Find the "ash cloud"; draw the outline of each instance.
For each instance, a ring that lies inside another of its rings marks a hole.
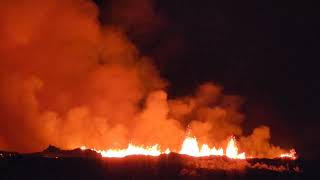
[[[140,54],[135,45],[127,38],[123,25],[101,25],[98,19],[99,12],[94,3],[88,0],[67,0],[62,2],[57,0],[37,1],[8,1],[0,2],[0,37],[3,41],[0,45],[0,149],[24,152],[38,151],[51,144],[64,148],[75,148],[83,145],[100,149],[126,147],[129,142],[147,145],[158,143],[163,148],[179,149],[188,128],[201,142],[213,145],[225,145],[227,139],[231,134],[240,137],[240,144],[243,149],[255,155],[265,157],[273,157],[275,153],[266,153],[271,149],[278,152],[284,151],[269,144],[270,133],[267,127],[258,128],[248,137],[242,136],[241,124],[245,117],[240,111],[242,98],[223,94],[222,87],[209,83],[200,86],[194,95],[172,99],[168,99],[165,89],[168,83],[160,77],[158,72],[151,59]],[[132,10],[127,8],[134,1],[123,1],[112,12],[112,18],[121,24],[132,26],[129,22],[133,22],[137,25],[152,21],[155,15],[151,8],[152,1],[142,0],[143,16],[139,12],[140,5]],[[142,32],[151,31],[149,29],[138,31]],[[151,14],[146,17],[144,13]]]

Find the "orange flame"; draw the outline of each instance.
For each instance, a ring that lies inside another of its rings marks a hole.
[[[200,150],[199,149],[198,147],[198,143],[195,137],[188,137],[184,140],[180,154],[184,154],[197,157],[210,156],[226,156],[230,158],[237,159],[245,159],[245,153],[238,154],[238,148],[236,145],[235,140],[232,136],[228,143],[228,145],[226,149],[226,153],[224,154],[224,152],[223,148],[216,149],[215,147],[211,148],[206,144],[203,144]]]
[[[297,152],[293,149],[292,149],[287,153],[281,154],[280,157],[283,158],[287,158],[295,160],[297,158],[296,153]]]
[[[195,157],[214,156],[225,156],[232,159],[240,159],[253,158],[251,157],[246,157],[245,152],[239,153],[237,143],[235,138],[231,137],[225,150],[222,148],[215,148],[217,147],[210,148],[208,144],[202,144],[200,149],[197,139],[194,137],[187,136],[184,140],[181,149],[178,153]],[[90,149],[99,153],[103,157],[116,158],[120,158],[132,155],[158,156],[162,154],[170,154],[171,152],[169,148],[162,152],[160,149],[158,144],[151,146],[146,146],[148,147],[134,145],[130,143],[126,149],[118,149],[98,150],[94,148]],[[296,159],[296,153],[293,148],[290,152],[279,155],[280,158]],[[83,150],[88,149],[84,146],[81,146],[80,149]]]
[[[229,140],[228,145],[226,151],[226,156],[230,158],[237,159],[245,159],[245,154],[244,152],[239,154],[238,153],[238,147],[236,145],[234,137],[231,137],[230,142]]]
[[[158,144],[149,147],[137,146],[130,143],[127,149],[111,149],[104,151],[106,150],[98,150],[92,149],[94,150],[102,155],[102,157],[116,157],[121,158],[119,157],[124,157],[132,155],[141,155],[154,156],[158,156],[163,153],[159,150]]]
[[[224,155],[223,151],[224,152],[222,148],[216,149],[214,146],[211,150],[207,144],[203,144],[200,150],[198,144],[196,137],[186,137],[182,145],[182,147],[179,153],[197,157],[208,156],[222,156]]]
[[[237,159],[245,159],[245,153],[238,154],[238,148],[235,141],[234,137],[230,138],[225,154],[223,148],[216,149],[216,147],[210,148],[207,144],[203,144],[199,150],[199,145],[195,137],[186,137],[183,142],[182,147],[179,154],[183,154],[196,157],[211,156],[226,156],[230,158]],[[100,153],[102,157],[110,157],[119,158],[128,156],[133,155],[141,155],[154,156],[158,156],[162,154],[170,154],[171,152],[168,147],[163,153],[160,149],[158,144],[151,146],[147,147],[134,145],[130,143],[126,149],[114,149],[102,150],[98,150],[94,148],[90,150]],[[81,146],[80,149],[83,150],[87,149],[85,146]]]

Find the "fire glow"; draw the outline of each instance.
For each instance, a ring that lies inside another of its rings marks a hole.
[[[198,140],[194,137],[187,136],[184,140],[180,151],[175,153],[196,157],[220,156],[225,156],[232,159],[244,159],[248,158],[244,152],[239,153],[237,143],[235,138],[231,137],[229,141],[225,150],[222,148],[215,148],[217,147],[210,148],[208,144],[202,144],[201,148],[199,148]],[[121,158],[132,155],[158,156],[162,154],[170,154],[172,151],[168,148],[164,151],[160,151],[160,146],[157,144],[150,146],[146,147],[142,146],[138,146],[130,143],[126,149],[118,149],[98,150],[94,148],[90,149],[98,153],[103,157],[112,158]],[[290,152],[279,155],[279,158],[287,158],[292,160],[296,159],[296,153],[293,148]],[[80,150],[84,150],[88,149],[84,146],[81,146]]]

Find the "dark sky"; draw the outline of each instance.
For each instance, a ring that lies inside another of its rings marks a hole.
[[[156,0],[154,4],[155,14],[162,19],[158,29],[145,32],[137,27],[131,27],[127,32],[129,36],[137,45],[142,53],[153,57],[162,75],[170,82],[169,91],[170,96],[177,96],[189,94],[201,83],[209,81],[222,85],[227,93],[240,95],[247,100],[243,109],[248,117],[244,125],[248,130],[257,125],[265,124],[271,127],[272,142],[285,147],[295,146],[298,151],[309,157],[317,156],[316,152],[320,152],[320,140],[316,138],[320,131],[320,127],[318,122],[320,117],[319,112],[320,93],[318,62],[319,58],[318,51],[318,25],[319,17],[317,8],[314,4],[305,2],[296,3],[289,0],[278,1],[274,0],[247,1],[231,0],[218,1],[214,0]],[[111,1],[96,0],[102,12],[109,10]],[[105,24],[113,23],[104,12],[100,20]]]

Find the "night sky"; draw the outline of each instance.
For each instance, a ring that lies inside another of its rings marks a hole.
[[[204,82],[211,81],[224,87],[225,92],[245,97],[245,103],[243,110],[246,114],[245,129],[249,131],[252,127],[263,124],[271,127],[272,142],[283,147],[290,148],[293,144],[299,153],[303,154],[307,157],[315,157],[320,150],[318,145],[320,141],[317,136],[320,129],[319,120],[318,104],[320,100],[319,92],[320,88],[318,68],[318,21],[319,17],[317,8],[314,4],[305,2],[261,0],[257,1],[251,0],[247,1],[229,0],[225,1],[205,0],[199,1],[183,0],[156,0],[153,5],[155,12],[153,19],[143,22],[139,25],[125,27],[127,33],[130,38],[139,48],[140,52],[153,58],[162,76],[170,82],[168,90],[171,97],[186,95],[192,93],[197,86]],[[101,11],[100,20],[102,24],[112,24],[119,21],[108,18],[109,11],[115,1],[95,0]]]

